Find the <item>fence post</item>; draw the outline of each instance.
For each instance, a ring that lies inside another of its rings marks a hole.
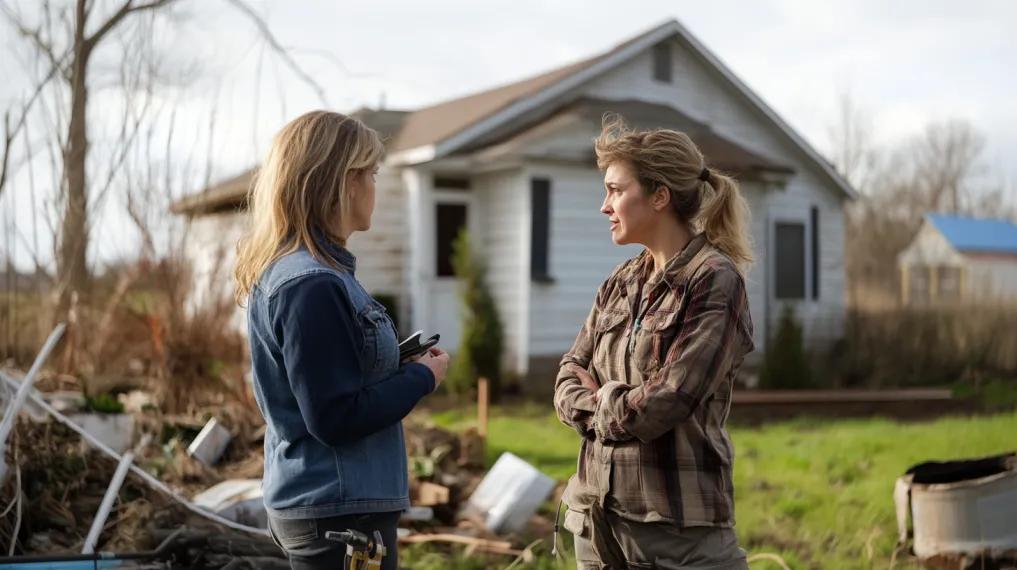
[[[478,399],[477,410],[478,432],[482,439],[486,442],[488,431],[489,395],[489,383],[487,378],[483,377],[478,379]]]

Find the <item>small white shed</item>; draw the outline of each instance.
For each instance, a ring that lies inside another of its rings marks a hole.
[[[1008,220],[978,218],[941,214],[928,214],[910,245],[899,254],[898,262],[901,278],[901,299],[906,305],[937,304],[973,300],[984,301],[1017,300],[1017,225]]]

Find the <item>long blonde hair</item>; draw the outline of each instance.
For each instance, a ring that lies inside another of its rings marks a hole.
[[[736,181],[729,176],[707,166],[701,152],[686,133],[665,129],[635,130],[626,125],[621,117],[609,114],[604,117],[602,132],[594,142],[598,167],[603,171],[612,163],[626,161],[634,167],[636,176],[646,193],[651,194],[662,186],[668,189],[673,209],[679,220],[691,224],[694,230],[704,232],[709,242],[744,270],[753,260],[748,224],[749,212]],[[701,176],[705,171],[708,175],[704,181]]]
[[[237,254],[235,298],[241,305],[267,267],[280,257],[304,247],[316,258],[335,267],[334,259],[323,253],[319,239],[330,239],[345,246],[336,230],[342,215],[350,206],[347,183],[350,174],[356,175],[373,168],[383,157],[384,147],[377,133],[355,118],[338,113],[325,111],[311,111],[289,122],[276,135],[266,158],[256,175],[248,194],[250,232],[238,245]]]

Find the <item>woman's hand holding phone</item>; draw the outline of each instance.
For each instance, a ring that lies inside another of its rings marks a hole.
[[[442,383],[446,376],[449,362],[449,357],[448,353],[437,347],[430,347],[426,353],[411,360],[426,366],[433,372],[435,380],[435,390]]]

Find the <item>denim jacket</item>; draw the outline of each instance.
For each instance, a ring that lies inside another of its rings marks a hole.
[[[269,514],[279,519],[321,518],[341,515],[402,510],[409,507],[407,461],[401,421],[419,400],[434,389],[435,378],[428,367],[415,363],[399,366],[397,331],[382,305],[372,298],[354,277],[356,261],[351,252],[331,244],[324,248],[340,268],[319,261],[304,248],[284,256],[269,266],[252,289],[248,301],[248,323],[255,396],[266,423],[263,495]]]

